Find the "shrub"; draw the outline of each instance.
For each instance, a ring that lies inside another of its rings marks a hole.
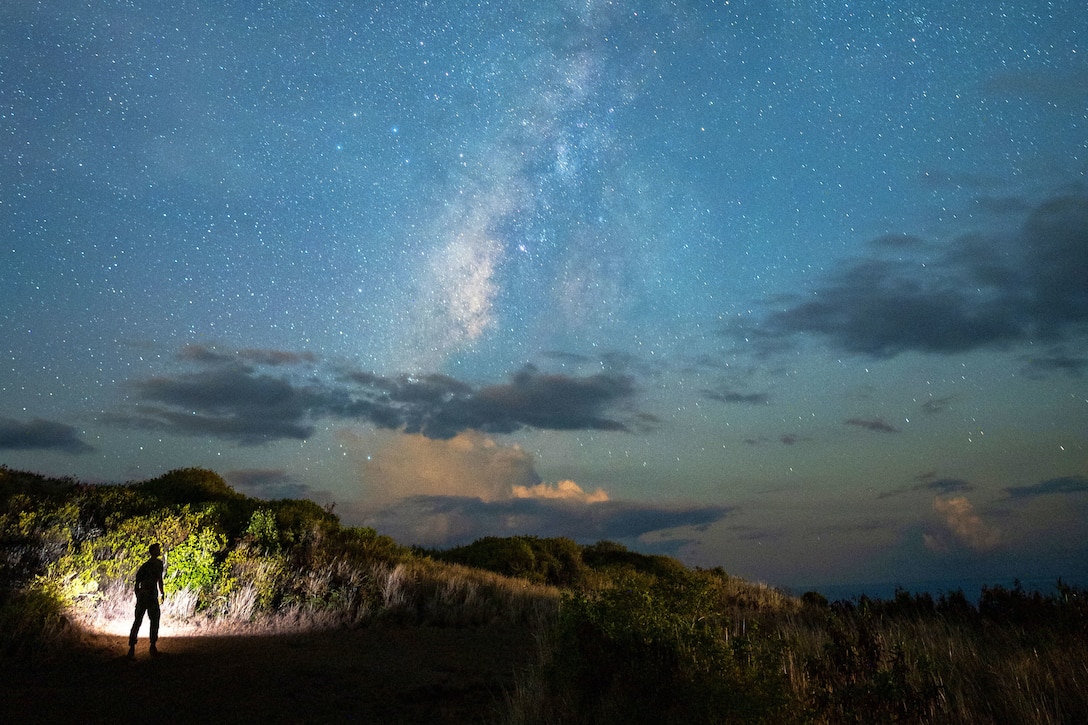
[[[553,654],[545,673],[553,692],[572,704],[568,716],[580,722],[759,722],[772,720],[783,712],[788,700],[787,683],[779,665],[780,653],[769,639],[760,640],[750,634],[729,639],[710,579],[696,575],[657,577],[636,573],[621,578],[614,587],[595,594],[568,594],[562,599]]]
[[[25,657],[37,652],[50,650],[75,636],[64,613],[64,605],[56,593],[46,588],[36,587],[14,593],[0,599],[0,651],[7,657]]]
[[[233,490],[220,475],[210,470],[198,468],[174,469],[158,477],[135,485],[136,489],[154,497],[162,503],[170,504],[193,503],[219,501],[236,501],[245,500],[245,496]]]

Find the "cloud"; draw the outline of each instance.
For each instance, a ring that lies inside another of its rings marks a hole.
[[[761,324],[742,332],[766,353],[781,349],[798,335],[816,335],[839,351],[885,358],[909,351],[950,354],[1029,341],[1059,341],[1084,334],[1088,315],[1088,196],[1055,197],[1035,207],[1020,228],[1008,235],[978,234],[962,236],[944,248],[929,247],[911,237],[882,237],[869,246],[877,255],[856,260],[819,281],[804,297],[787,298],[784,306],[766,315]],[[881,255],[894,246],[896,254],[890,258]]]
[[[931,398],[922,403],[921,407],[924,413],[929,414],[937,414],[945,412],[949,407],[951,402],[955,400],[956,396],[947,396],[938,398]]]
[[[514,375],[509,384],[484,387],[476,393],[467,409],[474,413],[474,427],[484,430],[496,429],[500,432],[511,432],[522,427],[531,427],[558,430],[592,429],[599,430],[625,430],[623,423],[600,416],[601,411],[614,402],[632,395],[634,389],[630,376],[604,373],[577,379],[564,375],[541,374],[535,368],[528,366]]]
[[[1054,350],[1048,354],[1039,356],[1025,357],[1023,371],[1026,376],[1033,379],[1045,379],[1056,373],[1062,373],[1072,378],[1080,378],[1088,368],[1088,358],[1080,356],[1075,356],[1060,350]]]
[[[572,501],[584,503],[598,503],[609,500],[609,496],[603,489],[599,488],[592,493],[587,493],[575,482],[571,480],[562,480],[553,486],[543,483],[530,487],[521,485],[517,485],[512,488],[512,494],[514,498],[533,498]]]
[[[433,439],[420,435],[361,435],[345,430],[339,437],[357,459],[366,502],[385,502],[415,496],[447,496],[476,498],[487,501],[509,498],[516,488],[532,488],[542,482],[535,469],[533,455],[516,445],[502,445],[477,431],[467,431],[449,439]]]
[[[41,419],[35,419],[28,422],[24,422],[0,416],[0,450],[55,450],[75,454],[81,454],[94,451],[94,448],[80,439],[74,427],[57,422]]]
[[[214,436],[250,445],[285,439],[307,439],[314,433],[316,420],[327,419],[349,420],[435,439],[449,439],[471,429],[490,434],[512,433],[522,429],[629,431],[628,424],[607,413],[633,397],[635,390],[631,376],[610,371],[583,377],[544,373],[532,366],[525,366],[504,383],[476,387],[442,374],[387,376],[358,371],[340,371],[333,380],[313,376],[301,381],[288,371],[264,372],[260,368],[311,362],[304,354],[251,351],[225,357],[201,347],[191,346],[183,351],[183,360],[200,362],[201,370],[154,377],[133,383],[139,403],[135,409],[102,417],[105,421],[124,425],[174,431],[181,434]],[[635,429],[644,429],[654,421],[637,412],[628,416]]]
[[[442,375],[408,376],[392,379],[361,372],[347,377],[360,386],[347,393],[354,398],[342,411],[343,416],[365,419],[381,427],[398,429],[432,438],[450,438],[468,429],[490,433],[512,433],[522,429],[627,431],[628,427],[622,422],[603,414],[611,407],[633,396],[634,384],[628,375],[604,373],[583,377],[542,373],[532,366],[526,366],[511,377],[510,382],[476,388]]]
[[[997,529],[984,523],[975,512],[971,503],[966,497],[948,497],[936,496],[933,502],[933,509],[942,519],[949,532],[961,543],[976,551],[984,551],[995,548],[999,543],[1000,535]],[[940,548],[937,537],[929,536],[926,543],[933,548]]]
[[[1024,499],[1050,495],[1069,494],[1078,494],[1088,492],[1088,477],[1080,476],[1069,476],[1045,480],[1031,485],[1009,487],[1005,489],[1009,497],[1015,499]]]
[[[314,433],[311,416],[328,408],[327,394],[319,390],[301,388],[284,378],[258,374],[247,368],[232,364],[194,373],[154,377],[134,384],[138,395],[145,403],[129,421],[133,424],[165,429],[184,434],[219,437],[250,445],[282,439],[306,439]]]
[[[934,492],[944,495],[973,491],[974,486],[965,480],[953,478],[937,478],[932,474],[926,474],[920,476],[921,482],[913,486],[896,489],[879,494],[877,498],[886,498],[910,492],[920,491],[933,493]]]
[[[725,403],[735,403],[753,405],[764,405],[770,403],[770,396],[765,393],[742,393],[732,390],[723,390],[719,391],[711,390],[704,390],[703,395],[705,398]]]
[[[893,426],[878,418],[872,419],[851,418],[844,421],[844,424],[858,427],[875,432],[888,433],[897,433],[901,430]]]
[[[588,491],[573,480],[544,483],[536,470],[533,455],[519,446],[502,444],[474,430],[449,439],[431,439],[421,435],[397,435],[387,432],[363,434],[343,430],[339,439],[358,460],[361,490],[359,498],[340,507],[345,519],[372,527],[404,543],[443,547],[467,543],[487,535],[567,536],[586,543],[606,538],[631,542],[651,532],[682,527],[703,527],[723,518],[731,509],[718,506],[674,506],[615,501],[601,487]],[[678,548],[686,542],[678,541],[668,544]]]
[[[283,469],[241,469],[224,472],[224,478],[232,487],[253,496],[269,500],[290,498],[291,499],[314,498],[319,494],[308,486],[297,481]],[[330,494],[322,492],[321,498],[328,499]]]

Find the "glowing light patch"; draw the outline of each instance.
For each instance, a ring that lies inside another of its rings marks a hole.
[[[587,493],[575,482],[571,480],[561,480],[552,487],[544,482],[531,487],[519,485],[512,487],[512,497],[517,498],[536,498],[575,501],[588,504],[609,501],[609,495],[603,489],[599,488],[592,493]]]

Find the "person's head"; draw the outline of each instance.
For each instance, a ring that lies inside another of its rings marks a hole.
[[[161,548],[158,543],[154,543],[149,546],[149,555],[153,557],[159,557],[161,554]]]

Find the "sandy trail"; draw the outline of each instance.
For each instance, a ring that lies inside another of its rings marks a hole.
[[[151,658],[142,637],[135,661],[126,658],[127,644],[122,636],[86,635],[84,646],[56,656],[17,663],[0,659],[0,722],[25,723],[203,723],[301,723],[305,722],[420,723],[465,723],[493,721],[516,674],[534,661],[536,649],[531,632],[512,628],[373,627],[305,635],[254,637],[176,637],[160,639],[161,656]]]

